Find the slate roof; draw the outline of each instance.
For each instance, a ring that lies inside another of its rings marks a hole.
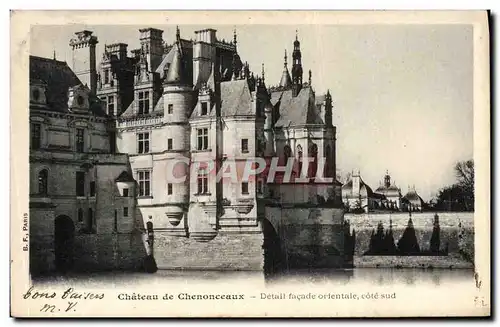
[[[135,182],[135,181],[132,177],[127,171],[123,171],[115,180],[115,182]]]
[[[295,97],[292,96],[292,89],[281,91],[275,91],[271,93],[271,103],[278,110],[278,117],[274,127],[285,127],[297,125],[312,124],[324,124],[315,105],[314,92],[310,86],[305,86],[300,90],[299,94]]]
[[[237,80],[233,81],[229,81],[220,83],[221,103],[221,116],[227,116],[252,115],[256,114],[255,113],[251,94],[247,80]]]
[[[382,194],[386,196],[400,196],[400,189],[396,186],[392,184],[388,187],[386,187],[382,185],[377,188],[375,192],[378,193]]]
[[[46,86],[47,110],[64,113],[69,112],[68,105],[68,94],[69,88],[82,84],[76,75],[71,69],[66,62],[34,56],[30,56],[29,64],[30,66],[29,78],[31,83],[38,83],[42,82]],[[100,102],[95,95],[90,95],[90,112],[98,116],[107,116],[101,107]]]
[[[404,199],[408,200],[410,203],[415,204],[421,204],[424,202],[422,198],[418,195],[416,191],[412,190],[410,190],[404,197]]]
[[[192,81],[192,66],[193,50],[193,46],[192,41],[183,39],[181,39],[181,45],[183,56],[184,62],[189,63],[185,67],[187,68],[184,72],[186,80]],[[156,70],[156,73],[159,73],[161,79],[165,78],[165,68],[169,67],[173,60],[175,52],[175,47],[176,46],[172,45],[167,48],[166,54],[163,58],[162,61]]]

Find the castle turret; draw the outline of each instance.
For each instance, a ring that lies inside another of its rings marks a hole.
[[[87,86],[94,95],[96,93],[97,85],[96,56],[96,45],[98,41],[97,37],[92,35],[93,32],[86,30],[75,33],[76,37],[70,40],[69,44],[72,48],[72,68],[76,75],[81,80],[82,84]]]
[[[173,50],[173,58],[165,78],[164,83],[163,99],[164,105],[164,121],[166,125],[170,125],[165,130],[165,151],[167,158],[167,171],[173,171],[176,176],[170,176],[177,178],[189,175],[188,165],[184,164],[176,164],[179,160],[179,158],[188,157],[190,148],[189,131],[190,131],[188,119],[193,103],[193,95],[191,81],[186,78],[185,62],[179,36]],[[184,182],[177,182],[174,180],[169,180],[167,175],[166,201],[170,204],[166,210],[166,214],[170,222],[173,226],[177,226],[185,215],[188,207],[189,197],[189,181],[188,177]]]
[[[327,92],[325,96],[324,111],[325,109],[325,117],[324,121],[327,126],[333,126],[333,111],[332,98],[329,90],[327,90]]]

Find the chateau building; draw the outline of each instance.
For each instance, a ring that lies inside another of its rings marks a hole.
[[[78,266],[98,269],[135,266],[145,254],[154,254],[160,267],[175,267],[175,256],[193,255],[194,242],[225,242],[220,256],[232,257],[226,251],[255,251],[262,246],[261,220],[265,218],[266,206],[303,203],[311,205],[340,203],[340,184],[335,182],[291,184],[267,183],[265,174],[246,180],[230,181],[216,179],[216,174],[229,158],[241,166],[250,158],[279,158],[283,167],[289,158],[295,158],[294,176],[315,177],[324,157],[324,177],[333,177],[336,170],[336,130],[332,120],[332,94],[316,96],[310,70],[308,82],[304,82],[300,43],[297,36],[294,42],[290,75],[286,51],[282,77],[277,86],[267,87],[263,64],[259,76],[239,57],[236,31],[231,42],[218,40],[215,29],[196,30],[194,40],[183,39],[178,27],[174,41],[164,42],[162,29],[146,28],[139,30],[141,48],[128,52],[128,45],[123,43],[105,45],[101,62],[97,64],[96,52],[97,38],[91,31],[78,32],[70,42],[72,49],[72,69],[66,62],[30,56],[30,111],[31,133],[30,164],[30,198],[32,238],[32,266],[37,270]],[[200,169],[195,177],[189,171],[193,165],[203,166],[214,161],[215,169]],[[174,166],[176,173],[187,178],[180,182],[168,175]]]
[[[384,177],[384,182],[375,191],[362,180],[359,171],[352,174],[351,178],[347,183],[342,186],[342,199],[345,208],[351,211],[355,211],[366,212],[382,210],[401,211],[422,211],[424,206],[424,202],[420,196],[416,192],[415,187],[412,188],[408,187],[408,193],[402,197],[401,189],[397,187],[387,171]]]

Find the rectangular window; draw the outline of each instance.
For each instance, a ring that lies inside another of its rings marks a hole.
[[[31,137],[31,141],[32,149],[39,149],[41,146],[41,125],[39,124],[32,124]]]
[[[116,208],[114,211],[114,217],[113,230],[116,234],[118,231],[118,216],[117,218],[118,214]]]
[[[172,150],[173,148],[173,139],[168,139],[167,142],[167,148],[168,150]]]
[[[202,102],[201,105],[201,115],[207,115],[208,113],[208,103],[206,102]]]
[[[123,191],[123,197],[128,197],[129,195],[129,189],[128,188],[124,188]]]
[[[145,133],[139,133],[137,134],[138,146],[138,153],[148,153],[149,151],[149,138],[150,134],[147,132]]]
[[[198,194],[207,194],[208,192],[208,175],[204,172],[200,172],[198,173],[197,182]]]
[[[105,70],[104,73],[104,84],[109,84],[110,77],[109,70]]]
[[[172,195],[173,193],[173,184],[169,183],[167,185],[167,193],[168,195]]]
[[[208,148],[208,128],[202,128],[197,130],[197,149],[200,150],[207,150]]]
[[[114,115],[114,107],[115,109],[114,102],[114,96],[108,96],[107,101],[107,109],[108,115]]]
[[[85,172],[76,172],[76,195],[79,196],[85,196]]]
[[[124,217],[128,217],[129,212],[128,211],[128,207],[124,207],[123,210],[123,215]]]
[[[139,106],[138,114],[148,114],[149,112],[149,91],[143,91],[138,93],[138,108]]]
[[[139,194],[139,196],[151,196],[151,180],[150,171],[138,171]]]
[[[84,129],[79,128],[77,129],[76,130],[76,151],[79,152],[84,152]]]
[[[241,191],[242,189],[242,194],[249,194],[248,187],[248,182],[242,182],[241,187],[242,185]]]
[[[90,184],[90,196],[92,197],[96,195],[96,183],[95,181],[91,181]]]
[[[241,141],[241,145],[242,153],[246,153],[250,152],[248,150],[248,139],[242,139]]]
[[[173,104],[168,104],[168,114],[173,114]]]

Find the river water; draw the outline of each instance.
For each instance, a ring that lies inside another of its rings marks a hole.
[[[377,286],[404,285],[409,287],[422,285],[449,286],[460,284],[474,285],[474,271],[470,269],[402,269],[380,268],[356,268],[349,270],[316,269],[312,270],[294,270],[283,275],[267,277],[261,272],[255,271],[212,271],[190,270],[160,270],[153,274],[130,272],[108,272],[77,275],[53,276],[40,277],[33,281],[37,284],[47,286],[69,286],[74,285],[96,287],[118,287],[122,285],[149,286],[163,284],[187,285],[192,284],[236,284],[241,283],[259,286],[268,286],[288,284],[307,285],[370,285]]]

